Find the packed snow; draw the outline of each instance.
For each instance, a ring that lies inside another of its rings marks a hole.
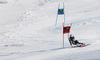
[[[100,35],[100,12],[100,1],[98,0],[0,0],[0,60],[100,60]],[[68,40],[67,34],[64,35],[65,43],[63,49],[63,28],[64,16],[59,14],[57,24],[55,27],[56,17],[59,3],[61,8],[63,7],[63,3],[64,3],[65,9],[65,26],[69,26],[72,23],[70,34],[73,34],[77,40],[86,44],[90,44],[89,46],[83,47],[71,48],[71,47]]]

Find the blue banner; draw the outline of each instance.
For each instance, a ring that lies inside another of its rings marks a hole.
[[[64,9],[58,9],[58,14],[64,14]]]

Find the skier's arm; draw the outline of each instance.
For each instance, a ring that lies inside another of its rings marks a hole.
[[[70,38],[69,39],[70,45],[72,45],[72,42]]]

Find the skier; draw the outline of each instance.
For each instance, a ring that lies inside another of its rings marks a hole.
[[[81,45],[79,46],[84,45],[86,44],[82,43],[81,43],[77,40],[75,40],[75,37],[71,34],[69,39],[70,43],[71,46],[72,44],[75,45]]]

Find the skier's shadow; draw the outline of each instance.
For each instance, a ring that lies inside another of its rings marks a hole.
[[[54,50],[59,50],[69,48],[71,47],[62,47],[60,48],[50,49],[51,51]]]
[[[62,48],[58,48],[46,50],[34,51],[37,52],[42,52],[53,51],[60,50],[68,48],[71,48],[69,47],[60,47]]]

